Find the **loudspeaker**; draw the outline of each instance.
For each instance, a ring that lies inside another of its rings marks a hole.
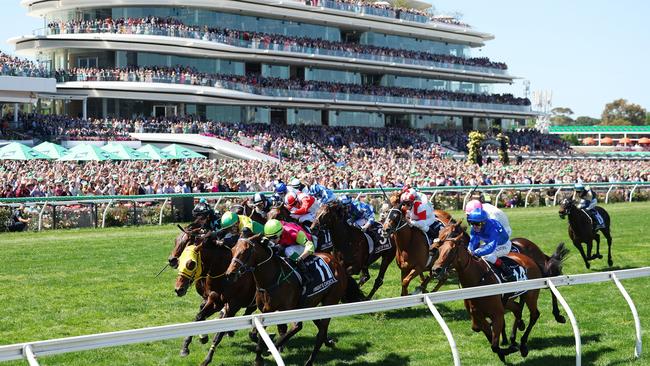
[[[174,222],[185,222],[192,221],[192,212],[194,205],[194,197],[172,197],[173,216]]]

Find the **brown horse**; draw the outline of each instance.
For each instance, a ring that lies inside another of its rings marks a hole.
[[[301,308],[315,307],[319,304],[326,305],[338,304],[342,299],[347,302],[360,301],[361,293],[357,285],[345,272],[341,264],[329,254],[321,253],[315,254],[326,262],[337,281],[324,291],[301,301],[302,286],[294,273],[294,269],[289,266],[286,261],[275,255],[273,250],[260,240],[260,234],[248,238],[248,232],[242,235],[233,249],[233,258],[225,274],[234,281],[248,273],[253,273],[258,292],[257,301],[257,307],[264,313]],[[318,352],[324,343],[332,348],[335,341],[328,339],[327,335],[330,319],[322,319],[313,321],[318,328],[315,345],[305,365],[312,365]],[[285,334],[278,339],[275,345],[279,349],[302,328],[302,323],[298,322]],[[263,340],[258,336],[255,364],[262,365]]]
[[[175,285],[175,291],[178,296],[184,296],[192,283],[202,279],[206,280],[202,296],[206,299],[202,309],[196,316],[195,321],[203,321],[216,312],[220,311],[220,318],[232,317],[242,308],[246,309],[244,315],[248,315],[255,311],[255,283],[252,275],[248,274],[240,277],[236,282],[232,283],[226,279],[225,274],[232,258],[231,249],[226,246],[199,237],[200,244],[186,246],[179,259],[178,274]],[[206,365],[211,362],[216,348],[226,333],[217,333],[214,338],[213,343],[202,365]],[[181,355],[189,354],[188,347],[192,337],[187,337],[184,343]],[[191,240],[198,240],[194,235]]]
[[[410,283],[416,276],[420,276],[421,284],[417,288],[415,293],[426,292],[426,287],[432,278],[431,267],[434,258],[430,258],[430,249],[425,235],[420,229],[410,225],[409,221],[405,217],[404,212],[399,208],[391,208],[384,223],[384,229],[388,234],[397,249],[396,262],[401,271],[401,281],[402,287],[401,296],[408,295],[408,288]],[[453,220],[450,214],[440,210],[435,210],[436,218],[444,225],[449,225]],[[445,281],[439,281],[438,285],[434,288],[434,292],[438,290]],[[425,271],[429,273],[426,277],[424,275]]]
[[[337,200],[320,207],[312,228],[324,229],[330,232],[333,245],[335,250],[340,253],[345,268],[348,274],[353,275],[361,274],[358,285],[360,288],[371,278],[368,269],[371,264],[381,258],[380,268],[371,290],[366,299],[371,299],[379,288],[382,286],[384,277],[388,267],[395,256],[395,248],[393,247],[378,254],[369,254],[369,245],[365,234],[358,227],[349,225],[346,220],[346,214],[343,206]]]
[[[266,216],[257,211],[254,206],[251,202],[249,198],[243,198],[240,203],[234,204],[230,207],[230,211],[239,215],[243,215],[248,216],[252,220],[257,222],[263,225],[265,224],[267,220]]]
[[[593,230],[592,220],[586,212],[576,207],[574,201],[566,198],[561,201],[559,215],[563,219],[568,216],[569,227],[568,228],[569,236],[574,244],[578,249],[585,263],[587,270],[591,267],[589,261],[595,259],[602,259],[603,257],[600,253],[600,237],[597,231],[601,231],[607,240],[608,248],[608,266],[613,266],[612,254],[611,251],[612,239],[610,229],[610,218],[606,210],[601,207],[596,207],[605,222],[605,227],[597,230]],[[593,240],[596,240],[596,253],[592,255]],[[581,243],[587,244],[587,253],[585,253]]]
[[[518,349],[523,357],[528,356],[528,337],[540,314],[537,305],[539,290],[530,290],[518,297],[522,300],[518,304],[513,298],[505,299],[500,295],[488,296],[464,301],[472,321],[472,330],[476,332],[482,331],[491,344],[492,351],[498,354],[501,361],[505,363],[505,356],[518,351]],[[462,241],[462,232],[454,237],[448,237],[436,243],[439,254],[433,266],[433,271],[440,276],[453,266],[458,274],[460,282],[463,288],[495,284],[500,282],[496,275],[486,261],[473,256]],[[538,266],[533,260],[522,254],[516,253],[511,253],[507,256],[524,268],[529,279],[541,278],[542,274]],[[509,348],[502,349],[499,344],[499,338],[505,325],[504,317],[506,310],[512,311],[515,316],[515,320],[511,335],[511,344]],[[523,303],[526,305],[530,314],[529,322],[520,340],[521,345],[517,346],[516,339],[517,329],[524,330],[524,324],[522,320]],[[446,229],[450,232],[457,232],[458,224],[452,224]]]

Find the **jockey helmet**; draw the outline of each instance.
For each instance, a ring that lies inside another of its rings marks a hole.
[[[253,201],[254,205],[258,205],[266,202],[267,200],[266,195],[265,197],[264,193],[256,193],[254,196]]]
[[[295,189],[299,189],[301,185],[301,183],[299,179],[297,178],[293,178],[295,179],[292,179],[289,185],[293,188]]]
[[[270,219],[272,220],[267,221],[265,225],[264,226],[264,236],[269,237],[275,237],[279,236],[282,232],[283,228],[282,224],[279,220],[275,219]]]
[[[483,223],[487,221],[488,217],[487,213],[481,208],[476,208],[468,214],[467,215],[467,220],[470,225],[479,224]]]
[[[293,192],[288,192],[290,193],[287,193],[284,199],[284,201],[287,206],[292,207],[298,203],[298,199],[297,195]]]
[[[348,205],[352,203],[352,199],[347,195],[343,195],[338,198],[338,200],[344,205]]]
[[[221,228],[224,229],[230,228],[232,226],[238,223],[239,221],[238,215],[236,213],[228,212],[227,212],[222,216],[221,221]]]
[[[581,183],[576,183],[574,186],[574,190],[577,192],[581,192],[585,190],[584,185]]]
[[[413,203],[415,200],[415,194],[412,193],[407,191],[407,192],[402,193],[400,200],[403,203]]]
[[[287,192],[287,188],[285,184],[281,182],[280,182],[275,185],[275,192],[279,194],[283,194]]]
[[[199,203],[193,208],[192,213],[194,217],[207,216],[209,213],[209,208],[207,204],[205,203]]]
[[[199,203],[206,204],[207,204],[207,199],[205,198],[200,198]]]
[[[476,208],[482,209],[482,203],[478,200],[470,200],[465,207],[465,212],[466,214],[470,214],[473,210],[478,209]]]
[[[321,194],[323,190],[321,186],[317,184],[316,184],[311,187],[310,192],[313,195],[317,195]]]
[[[402,188],[400,193],[402,194],[410,190],[411,188],[412,187],[408,184],[405,184]]]

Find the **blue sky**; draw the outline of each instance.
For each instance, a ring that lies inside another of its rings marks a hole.
[[[599,117],[606,103],[618,98],[625,98],[650,110],[650,50],[650,24],[647,19],[650,12],[650,1],[638,0],[542,0],[538,1],[516,0],[437,0],[432,2],[438,11],[458,11],[464,14],[463,20],[479,30],[494,34],[496,38],[475,54],[508,63],[511,74],[530,80],[532,90],[553,90],[553,106],[571,107],[576,113],[574,117],[584,115]],[[9,38],[30,33],[35,29],[43,26],[42,20],[26,16],[26,9],[19,6],[19,0],[3,0],[3,10],[0,14],[0,50],[13,52],[13,48],[4,42]],[[519,96],[523,93],[523,87],[520,81],[508,89]]]

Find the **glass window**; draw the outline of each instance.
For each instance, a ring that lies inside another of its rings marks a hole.
[[[357,84],[361,84],[361,75],[356,72],[351,72],[336,70],[332,70],[313,68],[306,68],[305,71],[305,80],[329,81],[341,83]]]

